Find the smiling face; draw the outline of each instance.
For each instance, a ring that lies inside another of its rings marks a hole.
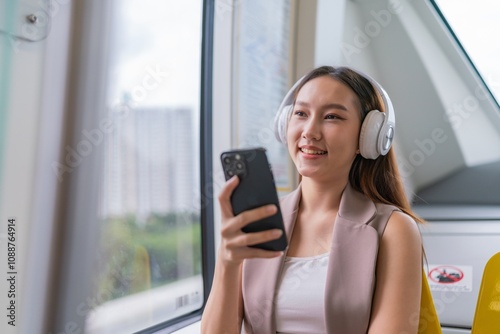
[[[303,85],[297,95],[287,131],[287,137],[288,149],[299,173],[304,177],[309,177],[322,182],[330,182],[341,178],[347,180],[352,163],[358,152],[359,144],[359,135],[361,122],[360,111],[361,106],[358,97],[348,86],[328,76],[320,76],[309,81]]]

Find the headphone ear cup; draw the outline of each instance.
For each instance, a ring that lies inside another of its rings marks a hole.
[[[286,137],[288,123],[290,116],[291,112],[293,109],[293,105],[290,104],[285,106],[280,110],[278,112],[275,117],[275,136],[277,140],[284,144],[288,143],[287,142]]]
[[[363,122],[360,133],[359,140],[359,146],[360,152],[363,157],[367,159],[376,159],[380,154],[378,147],[378,139],[380,131],[383,125],[384,119],[385,117],[383,113],[377,110],[371,110],[366,116]]]

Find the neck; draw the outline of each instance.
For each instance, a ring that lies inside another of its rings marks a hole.
[[[342,194],[349,181],[346,179],[328,183],[320,182],[314,180],[306,177],[302,179],[301,186],[302,197],[301,198],[301,208],[303,211],[314,212],[320,212],[337,211],[339,207]]]

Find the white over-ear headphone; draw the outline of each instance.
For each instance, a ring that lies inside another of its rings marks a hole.
[[[366,115],[361,128],[359,139],[359,149],[362,156],[367,159],[375,159],[381,155],[386,155],[390,149],[395,133],[395,116],[392,103],[388,95],[381,85],[371,77],[366,74],[354,69],[348,68],[362,76],[372,83],[375,90],[379,92],[384,104],[386,112],[382,112],[378,110],[371,110]],[[295,91],[301,84],[305,76],[304,76],[296,82],[288,92],[282,102],[275,117],[275,135],[278,141],[287,144],[286,135],[288,124],[293,108]]]

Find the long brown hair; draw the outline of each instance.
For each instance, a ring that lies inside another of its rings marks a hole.
[[[394,151],[391,147],[387,155],[383,156],[382,155],[375,159],[366,159],[359,154],[356,157],[351,167],[349,174],[349,182],[354,189],[362,193],[368,197],[374,202],[394,205],[420,223],[425,222],[413,212],[405,192],[401,176],[398,169]],[[306,75],[295,91],[296,95],[305,83],[315,78],[323,76],[328,76],[346,85],[358,96],[361,107],[360,113],[361,121],[361,125],[369,111],[374,110],[385,111],[383,100],[379,93],[373,86],[371,82],[361,74],[354,70],[347,67],[340,67],[322,66],[313,70]]]

